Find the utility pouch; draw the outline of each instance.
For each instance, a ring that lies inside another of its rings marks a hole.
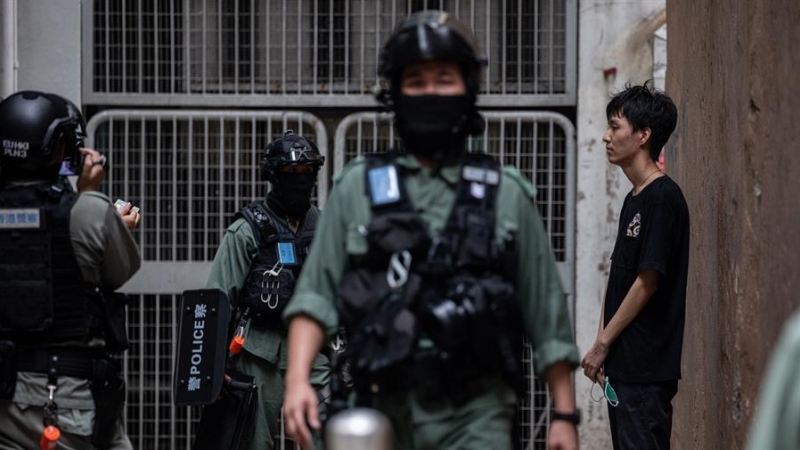
[[[98,448],[109,448],[115,433],[117,422],[122,419],[122,412],[125,400],[125,381],[120,375],[116,361],[109,359],[97,359],[94,364],[95,368],[91,386],[91,390],[95,405],[95,420],[91,440],[92,444]]]
[[[97,291],[100,296],[104,321],[104,332],[107,351],[111,353],[121,353],[128,349],[129,345],[129,341],[127,335],[126,307],[128,303],[127,295],[113,292],[103,292]]]
[[[15,352],[15,345],[13,341],[3,340],[0,343],[0,400],[10,400],[13,396],[15,389],[17,378],[17,368]]]
[[[240,299],[239,304],[250,309],[250,313],[255,324],[262,325],[270,325],[283,328],[282,314],[290,299],[293,292],[296,280],[292,270],[287,267],[282,267],[278,269],[267,269],[257,276],[252,273],[248,276],[245,289]]]
[[[257,408],[257,387],[255,383],[255,378],[235,371],[227,371],[230,380],[226,381],[218,399],[214,403],[204,406],[201,419],[197,428],[198,432],[193,445],[193,450],[238,450],[251,440],[254,432],[255,420]]]

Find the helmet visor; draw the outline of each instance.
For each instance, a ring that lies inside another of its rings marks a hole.
[[[290,164],[309,163],[321,163],[323,157],[318,152],[313,149],[308,147],[302,148],[291,148],[284,156],[285,162]]]

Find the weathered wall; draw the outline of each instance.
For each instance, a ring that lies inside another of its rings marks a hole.
[[[611,94],[619,91],[627,81],[640,84],[653,76],[653,39],[655,31],[666,21],[665,0],[643,0],[635,2],[621,2],[613,0],[579,1],[579,36],[577,136],[578,148],[577,200],[576,209],[577,230],[576,283],[576,339],[582,356],[595,341],[610,257],[617,229],[618,216],[624,197],[631,187],[621,170],[607,162],[607,157],[602,137],[606,128],[605,108]],[[591,384],[580,370],[576,373],[576,394],[578,406],[583,410],[583,422],[579,428],[582,450],[606,450],[611,448],[610,431],[607,419],[607,407],[604,402],[596,403],[590,397]],[[595,396],[599,397],[600,391],[595,388]]]
[[[674,449],[743,448],[758,391],[763,368],[786,316],[800,304],[800,160],[798,152],[800,141],[800,84],[797,76],[800,63],[800,2],[796,0],[668,0],[667,14],[669,27],[667,89],[677,103],[679,115],[677,134],[668,146],[667,167],[684,189],[692,217],[691,265],[683,362],[684,378],[675,404]]]

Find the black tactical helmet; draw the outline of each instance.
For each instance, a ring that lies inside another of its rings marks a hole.
[[[478,43],[469,27],[447,12],[430,10],[414,13],[396,27],[380,53],[378,75],[390,81],[393,96],[398,94],[400,76],[404,68],[410,64],[423,61],[455,61],[461,64],[464,73],[468,94],[475,100],[479,87],[481,70],[486,64],[486,59],[480,56]],[[380,99],[384,101],[392,99]]]
[[[5,98],[0,104],[0,145],[2,152],[0,163],[5,177],[16,175],[48,177],[56,173],[61,162],[66,158],[78,158],[79,154],[78,149],[82,144],[83,133],[85,122],[78,108],[69,101],[58,95],[32,91],[22,91]]]
[[[262,179],[273,182],[275,173],[282,167],[287,165],[310,164],[317,170],[324,164],[325,157],[321,155],[316,145],[309,140],[301,136],[295,135],[292,130],[287,130],[282,137],[270,143],[267,147],[261,161],[262,175]]]

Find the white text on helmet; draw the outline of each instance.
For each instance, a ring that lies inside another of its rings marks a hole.
[[[30,146],[30,142],[7,140],[3,140],[2,143],[4,156],[19,158],[26,158]]]

